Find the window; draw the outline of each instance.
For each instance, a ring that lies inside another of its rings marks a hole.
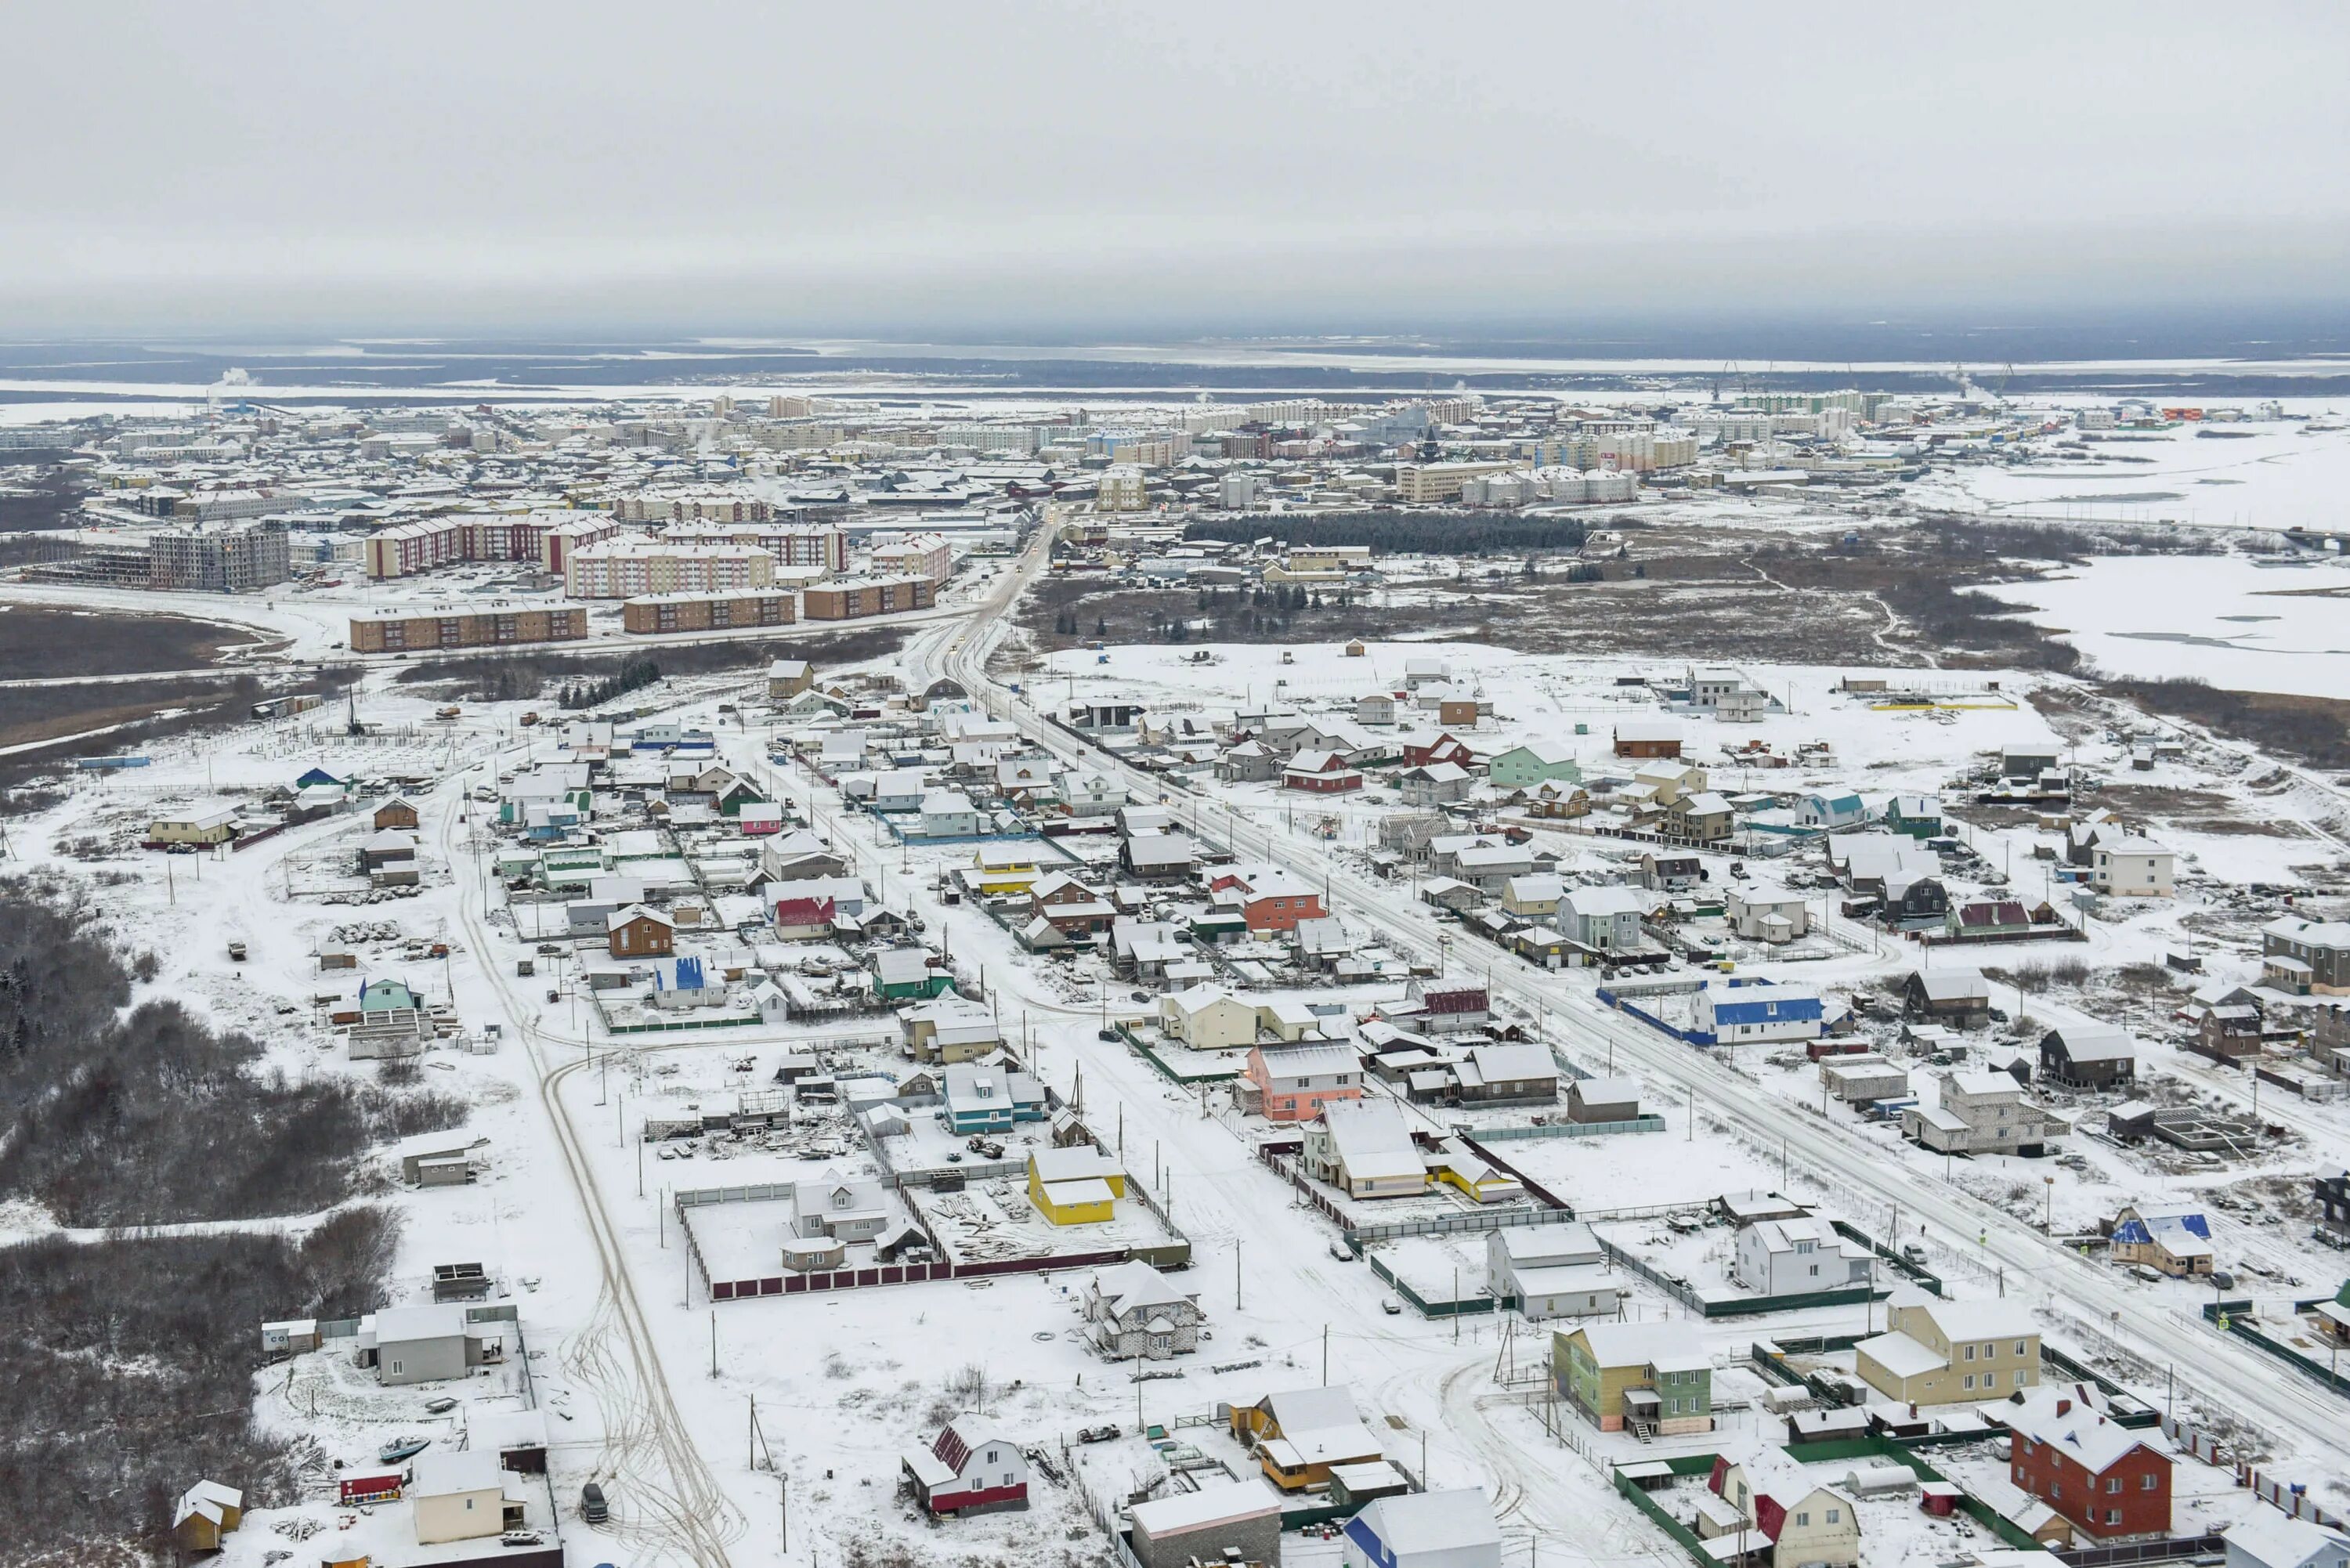
[[[1836,1525],[1842,1522],[1840,1508],[1831,1508],[1825,1511],[1825,1522],[1830,1525]]]
[[[1973,1344],[1965,1345],[1963,1355],[1965,1360],[1971,1361],[1976,1360],[1977,1348]],[[1971,1387],[1971,1379],[1968,1385]]]
[[[2118,1525],[2121,1521],[2121,1515],[2120,1511],[2114,1509],[2109,1509],[2106,1511],[2105,1521],[2108,1526]]]
[[[1965,1374],[1963,1380],[1963,1386],[1965,1389],[1971,1390],[1975,1387],[1976,1382],[1975,1374]]]
[[[2147,1472],[2140,1477],[2141,1490],[2151,1491],[2158,1490],[2160,1481],[2157,1472]]]
[[[2061,1480],[2052,1480],[2050,1485],[2050,1497],[2052,1501],[2061,1499],[2063,1495]]]
[[[2014,1344],[2014,1354],[2021,1357],[2028,1355],[2028,1341],[2020,1338]]]
[[[1800,1528],[1807,1528],[1810,1523],[1810,1516],[1808,1511],[1798,1511],[1794,1517],[1794,1524]]]
[[[2013,1376],[2014,1385],[2018,1387],[2025,1386],[2027,1382],[2027,1373],[2022,1369],[2018,1369]]]
[[[2121,1477],[2113,1477],[2106,1480],[2106,1490],[2108,1494],[2118,1494],[2122,1489]]]

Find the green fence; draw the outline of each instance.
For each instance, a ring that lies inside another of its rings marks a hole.
[[[1381,1261],[1376,1251],[1363,1252],[1373,1272],[1393,1288],[1399,1297],[1425,1317],[1434,1318],[1494,1313],[1500,1304],[1490,1295],[1481,1295],[1451,1301],[1430,1301],[1420,1295]]]
[[[1616,1489],[1658,1528],[1681,1546],[1701,1568],[1717,1568],[1717,1561],[1692,1528],[1673,1517],[1649,1494],[1618,1469],[1613,1478]],[[1710,1474],[1717,1459],[1713,1454],[1682,1456],[1654,1461],[1664,1465],[1677,1477]]]
[[[2336,1393],[2350,1397],[2350,1375],[2342,1371],[2336,1359],[2324,1364],[2293,1349],[2259,1326],[2253,1300],[2245,1299],[2208,1303],[2201,1309],[2204,1317],[2225,1332],[2242,1339],[2291,1366],[2308,1377]],[[2292,1303],[2296,1316],[2336,1298],[2321,1296]]]

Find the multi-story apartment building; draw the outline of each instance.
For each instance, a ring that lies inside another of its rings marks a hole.
[[[660,530],[660,538],[666,543],[683,545],[729,545],[763,549],[775,557],[779,566],[791,568],[813,568],[830,576],[848,569],[848,543],[845,531],[834,525],[768,522],[757,524],[729,524],[722,523],[678,524]]]
[[[908,576],[924,577],[934,585],[943,583],[952,572],[952,553],[946,537],[935,532],[910,535],[890,543],[877,545],[871,553],[875,572],[894,576]]]
[[[566,590],[573,598],[623,598],[670,593],[713,593],[770,587],[774,584],[775,557],[761,548],[735,545],[691,545],[658,542],[608,541],[574,553],[566,566]]]
[[[454,514],[386,527],[362,541],[362,568],[370,578],[396,578],[465,562],[511,562],[535,565],[550,573],[563,573],[572,553],[614,536],[618,526],[603,513],[542,512],[526,514]]]
[[[1097,482],[1095,501],[1096,510],[1105,512],[1141,511],[1147,506],[1144,475],[1140,467],[1127,463],[1114,463],[1101,473]]]
[[[623,628],[627,633],[645,635],[787,625],[794,622],[794,596],[789,589],[769,589],[731,594],[680,593],[640,597],[627,600],[622,607]]]
[[[495,599],[482,606],[408,607],[382,609],[352,618],[349,642],[353,651],[369,653],[535,643],[584,639],[588,635],[587,607],[579,605],[520,603]]]
[[[805,616],[809,620],[840,620],[931,607],[935,601],[934,585],[925,578],[912,576],[851,578],[807,587],[805,597]]]
[[[613,498],[613,516],[622,523],[751,523],[773,520],[774,504],[737,487],[652,489]]]
[[[249,592],[285,582],[291,573],[288,539],[281,528],[251,523],[167,529],[151,535],[149,542],[150,583],[155,589],[221,592]]]
[[[1465,482],[1489,474],[1509,472],[1522,465],[1509,462],[1460,462],[1399,465],[1396,472],[1396,487],[1399,500],[1414,504],[1427,504],[1458,497]]]

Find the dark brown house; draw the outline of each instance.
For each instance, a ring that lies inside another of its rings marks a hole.
[[[2040,1076],[2043,1082],[2076,1089],[2101,1090],[2126,1088],[2136,1083],[2136,1047],[2126,1033],[2116,1029],[2080,1027],[2051,1030],[2040,1043]]]
[[[2257,1003],[2243,1002],[2210,1007],[2199,1021],[2193,1048],[2198,1054],[2231,1065],[2260,1054],[2263,1042],[2263,1016]]]

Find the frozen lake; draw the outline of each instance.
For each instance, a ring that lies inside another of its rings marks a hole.
[[[2262,567],[2244,557],[2148,556],[2097,558],[2067,576],[1995,589],[2002,600],[2030,607],[2034,623],[2058,629],[2103,671],[2132,678],[2199,678],[2225,689],[2329,697],[2350,695],[2350,565],[2331,558],[2297,568]]]

